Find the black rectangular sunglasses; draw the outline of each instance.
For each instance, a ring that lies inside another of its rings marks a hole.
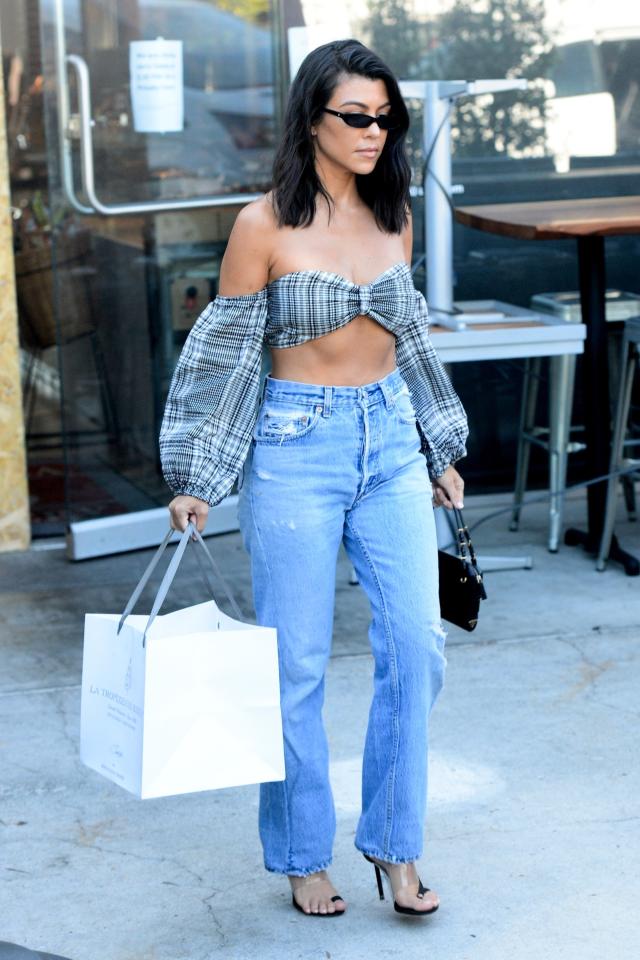
[[[322,108],[324,111],[342,119],[348,126],[356,128],[364,128],[368,127],[373,123],[377,123],[381,130],[386,130],[396,129],[397,125],[395,118],[391,115],[383,115],[373,116],[361,113],[342,113],[329,108]]]

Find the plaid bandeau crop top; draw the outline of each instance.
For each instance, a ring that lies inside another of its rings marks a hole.
[[[395,334],[409,322],[415,310],[415,290],[410,269],[406,263],[400,262],[393,265],[369,283],[359,284],[347,280],[338,274],[317,270],[297,271],[285,274],[267,285],[268,313],[265,335],[265,343],[271,347],[288,347],[329,333],[347,324],[358,315],[368,315]]]
[[[186,340],[171,380],[159,437],[162,473],[174,494],[189,494],[214,505],[228,495],[248,453],[258,412],[263,345],[276,348],[290,347],[326,335],[344,326],[360,315],[368,315],[396,336],[396,364],[409,388],[417,418],[417,427],[431,478],[440,476],[449,465],[466,455],[467,417],[428,336],[428,312],[425,298],[414,286],[409,265],[399,261],[368,283],[356,284],[339,275],[321,270],[305,270],[288,272],[254,293],[232,296],[218,295],[200,314]]]

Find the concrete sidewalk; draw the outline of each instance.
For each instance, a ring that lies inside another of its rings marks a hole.
[[[432,716],[428,822],[420,876],[441,895],[440,911],[423,921],[399,917],[377,897],[373,868],[352,847],[359,807],[360,760],[371,690],[372,663],[367,643],[368,605],[360,587],[348,586],[349,564],[342,553],[339,563],[334,649],[327,676],[326,711],[338,824],[332,877],[349,906],[346,916],[330,920],[303,916],[292,909],[287,880],[264,871],[257,833],[257,786],[140,802],[83,766],[78,757],[83,613],[121,610],[152,551],[71,564],[55,549],[0,556],[0,929],[0,960],[24,956],[3,942],[78,960],[295,960],[355,960],[432,955],[440,960],[638,959],[640,940],[636,902],[640,894],[640,836],[638,746],[640,659],[640,579],[626,577],[615,565],[601,575],[583,551],[564,547],[554,556],[545,551],[545,510],[537,505],[525,511],[520,534],[508,533],[505,515],[480,527],[473,538],[479,553],[532,553],[535,569],[486,574],[488,599],[475,634],[449,628],[447,681]],[[252,619],[248,562],[237,533],[208,540],[229,574],[242,611]],[[167,609],[203,600],[194,559],[187,557]],[[465,513],[470,523],[497,505],[500,498],[469,498]],[[640,554],[640,525],[619,523],[621,544]],[[586,510],[581,497],[568,502],[567,523],[581,524]],[[148,611],[152,594],[148,590],[139,609]]]

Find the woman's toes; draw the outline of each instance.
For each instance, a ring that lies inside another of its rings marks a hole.
[[[344,901],[341,900],[337,902],[332,901],[331,897],[338,894],[326,875],[319,874],[311,876],[311,879],[301,880],[291,877],[291,884],[296,901],[306,914],[323,915],[333,914],[344,911],[345,907]],[[305,887],[313,887],[307,891]]]
[[[430,910],[434,909],[437,906],[439,906],[439,900],[437,896],[433,894],[429,893],[425,893],[422,898],[418,898],[419,909]],[[424,906],[420,906],[421,903]]]
[[[432,892],[426,892],[422,897],[418,896],[417,892],[410,892],[406,887],[396,893],[396,900],[401,906],[410,907],[421,912],[426,912],[432,910],[439,905],[439,898]]]

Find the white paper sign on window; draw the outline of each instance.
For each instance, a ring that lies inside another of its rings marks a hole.
[[[160,132],[174,132],[183,130],[184,112],[183,57],[182,41],[158,39],[150,41],[134,41],[130,43],[129,70],[134,130],[141,133]]]

